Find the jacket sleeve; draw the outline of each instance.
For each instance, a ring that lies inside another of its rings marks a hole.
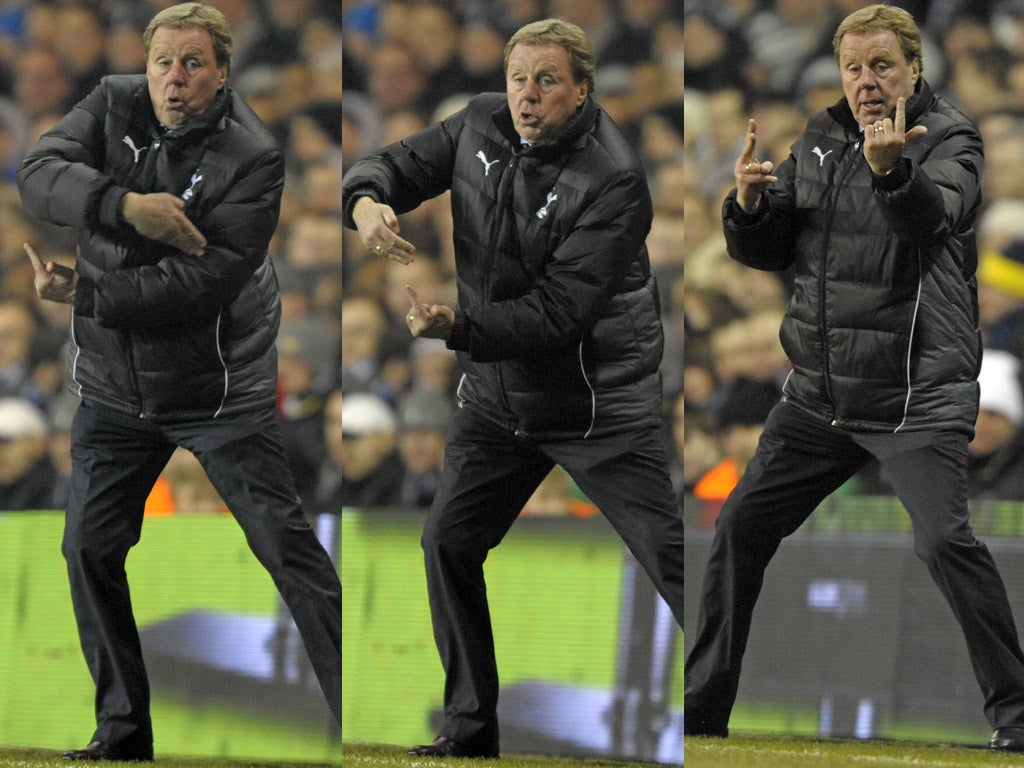
[[[107,97],[102,83],[80,102],[37,142],[26,155],[18,174],[18,184],[23,207],[30,216],[56,224],[90,229],[101,225],[118,226],[117,210],[121,199],[128,190],[118,185],[100,169],[105,149],[104,125],[107,108]]]
[[[983,151],[981,137],[971,125],[965,122],[949,126],[939,137],[932,133],[920,138],[922,146],[909,145],[891,177],[873,178],[873,186],[883,214],[898,239],[918,243],[945,243],[953,234],[962,230],[965,221],[969,222],[979,204],[981,175],[983,170]]]
[[[624,279],[630,270],[638,271],[639,286],[650,271],[644,243],[650,229],[653,212],[646,180],[636,170],[617,174],[594,194],[565,239],[558,245],[544,273],[531,290],[519,298],[482,304],[459,313],[449,347],[466,351],[474,361],[483,362],[550,353],[552,349],[562,349],[575,345],[594,324],[611,298],[623,290]]]
[[[94,315],[100,324],[113,327],[152,328],[200,322],[216,315],[220,308],[234,299],[265,260],[269,243],[277,224],[284,181],[284,161],[279,151],[273,150],[262,154],[247,167],[243,167],[231,181],[225,196],[200,219],[194,222],[207,239],[207,247],[201,256],[193,256],[173,249],[155,264],[138,266],[104,273],[96,278],[93,288]],[[75,314],[89,314],[87,301],[79,302],[76,295]]]
[[[779,178],[761,196],[759,209],[751,215],[744,212],[736,200],[737,189],[732,189],[723,203],[723,225],[728,254],[735,260],[749,267],[769,271],[781,271],[790,266],[795,258],[793,225],[795,161],[792,155],[781,163],[775,174]]]
[[[351,214],[354,204],[360,197],[369,196],[378,202],[389,205],[399,214],[413,210],[422,203],[446,191],[451,186],[455,159],[457,137],[464,123],[465,109],[444,120],[398,142],[387,146],[356,162],[345,175],[342,186],[344,222],[347,227],[355,229]]]

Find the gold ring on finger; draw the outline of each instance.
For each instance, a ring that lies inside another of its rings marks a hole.
[[[751,169],[751,163],[750,165],[749,163],[744,165],[744,172],[749,173]]]

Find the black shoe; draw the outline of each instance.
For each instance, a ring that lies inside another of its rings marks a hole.
[[[438,736],[432,744],[416,746],[409,749],[407,754],[413,756],[440,757],[499,758],[498,749],[473,749],[453,740],[443,736]]]
[[[716,737],[725,738],[729,735],[728,724],[728,719],[723,723],[718,719],[713,720],[699,715],[695,710],[688,712],[684,711],[684,736],[707,737]]]
[[[1014,752],[1024,752],[1024,727],[1014,726],[1009,726],[995,729],[989,741],[989,748],[994,750]]]
[[[96,761],[107,760],[153,762],[153,754],[152,747],[147,748],[129,747],[122,744],[107,744],[96,740],[83,749],[65,751],[61,756],[62,760],[75,761]]]

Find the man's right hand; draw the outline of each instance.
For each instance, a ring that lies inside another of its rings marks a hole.
[[[392,208],[385,204],[378,203],[368,196],[363,196],[357,200],[352,210],[352,218],[362,242],[372,252],[403,264],[411,263],[416,249],[413,245],[399,236],[399,224],[397,216]]]
[[[756,142],[756,121],[751,117],[748,126],[748,132],[744,146],[740,156],[735,165],[734,172],[737,188],[737,202],[745,213],[752,214],[757,210],[762,192],[773,182],[779,179],[775,176],[771,175],[775,165],[770,161],[759,162],[754,153]]]
[[[162,192],[145,194],[129,192],[122,198],[122,217],[143,236],[173,247],[195,256],[202,255],[206,246],[206,239],[184,213],[185,202],[174,195]]]

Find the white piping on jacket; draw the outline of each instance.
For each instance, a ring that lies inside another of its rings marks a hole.
[[[75,317],[72,311],[70,319],[70,328],[71,340],[74,347],[74,354],[71,363],[71,369],[70,373],[71,379],[75,387],[75,394],[80,398],[82,394],[82,385],[77,379],[77,365],[78,359],[81,353],[81,348],[77,341],[75,331]]]
[[[221,322],[223,310],[220,310],[217,315],[215,340],[218,356],[224,371],[224,388],[221,402],[212,418],[217,418],[223,409],[226,402],[228,392],[229,378],[228,367],[221,351],[220,338]]]
[[[905,401],[902,421],[894,430],[894,434],[900,430],[906,423],[912,391],[911,376],[911,365],[912,351],[917,321],[919,313],[923,283],[923,276],[921,272],[921,256],[918,250],[918,272],[919,276],[911,327],[906,359],[906,375],[907,391]]]
[[[583,359],[583,342],[581,341],[579,345],[579,357],[581,374],[589,389],[591,394],[591,423],[583,437],[585,439],[589,437],[596,423],[596,394],[587,376]]]

